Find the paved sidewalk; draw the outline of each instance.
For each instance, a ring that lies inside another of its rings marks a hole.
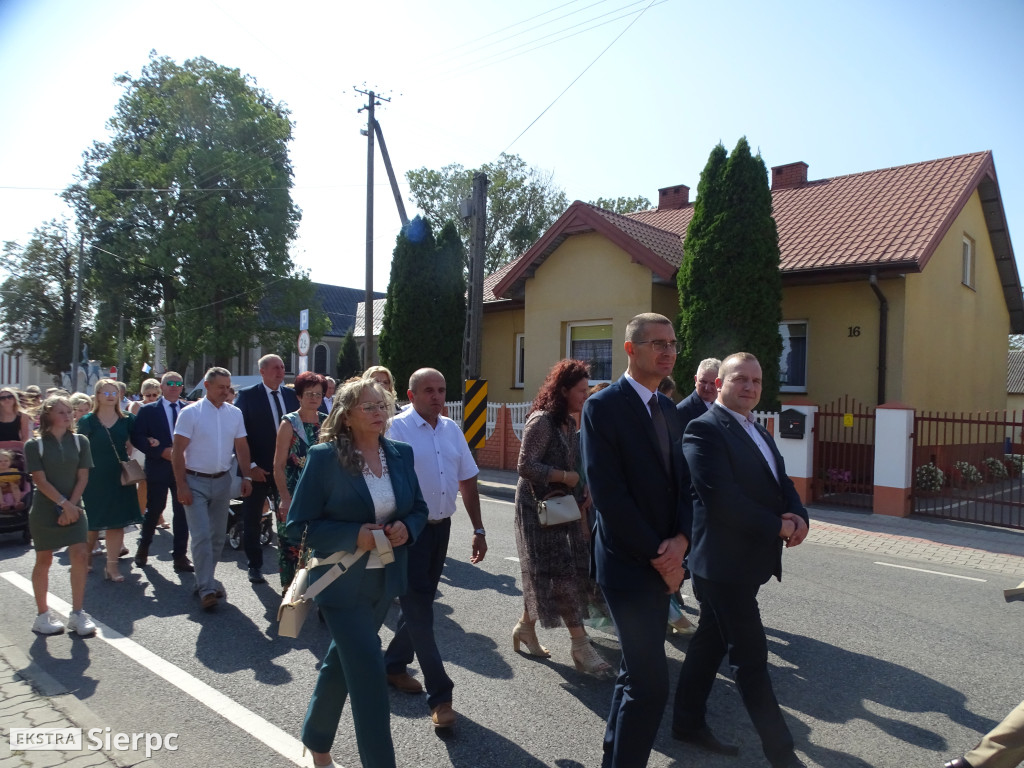
[[[961,566],[1010,575],[1024,579],[1024,531],[916,516],[902,518],[874,515],[866,512],[811,506],[809,510],[811,527],[807,542],[916,560],[934,564]],[[509,501],[514,500],[516,472],[482,469],[478,481],[482,494]]]
[[[0,768],[47,768],[51,766],[66,768],[96,768],[136,766],[140,768],[158,768],[152,759],[148,760],[136,753],[113,751],[109,752],[85,748],[79,751],[62,751],[10,750],[10,728],[80,728],[84,730],[105,727],[94,713],[8,640],[0,635],[0,758]]]

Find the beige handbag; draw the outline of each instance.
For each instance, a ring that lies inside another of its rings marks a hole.
[[[120,481],[122,486],[134,485],[147,479],[144,470],[140,464],[134,459],[129,458],[124,461],[120,461],[120,456],[114,443],[109,429],[104,426],[116,458],[119,460],[120,468]]]

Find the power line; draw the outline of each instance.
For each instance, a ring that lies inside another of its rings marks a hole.
[[[637,22],[648,9],[654,5],[657,0],[651,0],[647,7],[642,10],[621,32],[617,35],[579,75],[571,81],[567,87],[528,125],[523,130],[499,155],[505,153],[549,110],[625,33]]]

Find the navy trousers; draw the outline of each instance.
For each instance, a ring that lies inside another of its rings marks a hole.
[[[745,707],[761,739],[764,752],[770,762],[781,760],[794,751],[793,738],[784,720],[772,687],[767,664],[768,655],[767,642],[757,601],[760,585],[732,584],[711,581],[693,575],[693,590],[701,606],[698,628],[690,640],[681,670],[674,703],[673,725],[676,730],[695,731],[706,725],[706,703],[721,663],[726,654]]]
[[[435,640],[433,627],[434,617],[433,604],[445,561],[450,536],[451,522],[449,518],[440,523],[427,525],[408,552],[408,590],[400,599],[400,611],[395,635],[384,654],[387,674],[402,674],[415,655],[421,668],[428,697],[428,706],[432,709],[442,702],[451,702],[454,685],[446,672]]]
[[[260,533],[263,510],[267,498],[276,494],[276,487],[273,482],[253,482],[251,495],[242,499],[241,511],[243,523],[243,543],[248,563],[247,568],[261,570],[263,565],[263,548],[260,542]]]
[[[187,553],[189,531],[184,508],[177,498],[176,484],[173,479],[169,482],[159,482],[147,478],[147,492],[146,509],[139,542],[140,546],[150,547],[159,519],[166,506],[168,491],[171,495],[173,515],[172,520],[173,543],[172,548],[172,556],[175,560],[185,557]]]
[[[616,680],[604,738],[602,768],[635,768],[646,765],[667,703],[669,689],[665,648],[665,624],[669,600],[669,594],[650,590],[622,590],[601,586],[602,592],[616,628],[622,654],[620,669]]]

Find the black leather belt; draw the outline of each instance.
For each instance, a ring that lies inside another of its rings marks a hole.
[[[198,477],[205,478],[214,479],[219,478],[227,474],[227,471],[222,471],[214,474],[200,472],[188,469],[186,469],[186,474]]]

